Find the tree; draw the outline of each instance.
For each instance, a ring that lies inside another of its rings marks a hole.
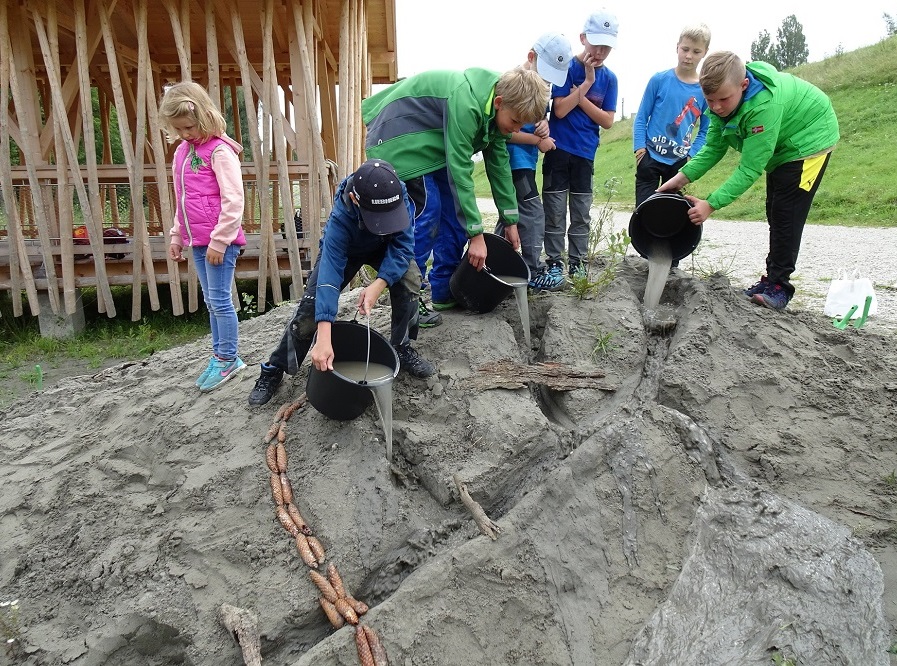
[[[783,22],[777,33],[776,51],[781,68],[792,68],[807,62],[809,53],[802,26],[797,20],[795,15],[789,15]]]
[[[768,31],[764,30],[758,35],[758,39],[751,44],[750,58],[754,61],[763,61],[775,64],[771,59],[771,38]]]
[[[775,42],[772,41],[768,31],[764,30],[758,35],[758,39],[751,44],[751,59],[768,62],[780,70],[793,67],[807,62],[809,53],[802,26],[797,20],[795,15],[789,15],[782,23],[777,32],[777,38]]]
[[[897,20],[888,13],[883,13],[883,18],[886,24],[887,36],[892,36],[897,34]]]

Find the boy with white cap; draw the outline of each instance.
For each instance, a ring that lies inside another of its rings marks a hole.
[[[593,199],[592,183],[594,168],[594,157],[599,144],[599,129],[610,129],[614,122],[618,92],[617,76],[605,66],[605,60],[617,42],[618,22],[614,14],[603,9],[589,16],[580,35],[583,51],[571,61],[566,80],[563,85],[553,87],[549,127],[557,149],[545,154],[543,161],[543,198],[545,213],[545,247],[549,275],[564,277],[563,255],[566,237],[568,241],[569,276],[585,269],[582,263],[587,255],[590,226],[590,210]],[[568,200],[570,215],[569,232],[566,227]]]
[[[522,257],[529,268],[531,277],[529,287],[538,290],[555,291],[565,287],[564,277],[548,275],[546,263],[541,259],[545,227],[545,216],[535,177],[539,154],[554,150],[555,144],[549,135],[548,122],[543,119],[536,123],[524,125],[520,131],[512,134],[507,145],[519,211],[518,232],[520,239]],[[535,69],[544,80],[553,85],[560,86],[565,83],[570,62],[573,57],[570,41],[562,33],[548,32],[540,36],[529,51],[522,67],[526,69]],[[503,235],[505,226],[500,220],[495,229],[496,234]]]

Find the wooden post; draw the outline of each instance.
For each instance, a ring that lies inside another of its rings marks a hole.
[[[12,290],[13,314],[17,317],[23,314],[21,293],[23,277],[32,315],[39,315],[38,297],[21,229],[21,220],[16,202],[15,189],[8,169],[0,169],[0,190],[3,196],[4,206],[7,216],[7,230],[10,247],[10,269]],[[0,2],[0,35],[4,36],[0,41],[0,99],[9,100],[11,68],[11,51],[5,35],[9,35],[6,2]],[[11,164],[8,104],[1,104],[0,109],[0,164]]]
[[[252,145],[257,187],[261,212],[260,216],[262,240],[262,248],[269,242],[264,236],[273,234],[270,216],[271,215],[268,192],[268,159],[260,139],[258,130],[259,124],[252,93],[252,70],[247,56],[245,40],[239,14],[232,0],[228,12],[231,17],[234,42],[234,54],[239,64],[244,95],[244,102]],[[257,307],[259,313],[264,312],[266,305],[266,286],[268,278],[268,266],[263,257],[259,257],[259,266]]]
[[[90,197],[81,178],[73,179],[91,239],[91,244],[96,259],[98,248],[102,248],[102,235],[101,214],[95,217],[93,210],[99,203],[99,180],[96,166],[97,158],[94,139],[92,98],[88,65],[92,52],[88,40],[87,21],[84,0],[74,0],[76,51],[76,60],[83,131],[83,139]],[[97,282],[98,311],[107,313],[110,318],[115,316],[115,308],[105,268],[105,261],[95,261]],[[77,164],[77,152],[69,152],[69,163]],[[70,144],[67,140],[66,145],[67,150],[71,150]],[[99,234],[99,244],[94,242]]]
[[[63,292],[65,311],[68,315],[74,315],[83,306],[78,298],[75,286],[74,267],[73,242],[70,225],[57,224],[56,231],[60,246],[60,260],[63,276]],[[56,166],[58,220],[73,220],[73,211],[72,200],[69,189],[69,166],[67,162],[63,133],[58,123],[53,123]],[[52,0],[47,6],[48,39],[54,72],[60,71],[57,12],[56,1]]]
[[[162,139],[162,132],[158,122],[158,109],[154,92],[155,88],[152,69],[147,67],[145,75],[147,81],[146,96],[151,142],[153,148],[155,175],[159,197],[159,203],[161,211],[161,221],[164,237],[168,240],[167,232],[173,223],[174,213],[170,197],[171,192],[168,182],[168,171],[166,157],[166,152]],[[166,258],[169,281],[169,289],[172,301],[172,311],[175,316],[183,315],[184,311],[179,264],[168,256],[166,242]]]

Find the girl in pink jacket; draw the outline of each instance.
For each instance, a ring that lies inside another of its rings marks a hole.
[[[245,238],[241,223],[244,205],[243,189],[239,157],[243,147],[225,135],[226,122],[203,87],[193,82],[181,82],[166,88],[159,109],[160,122],[167,132],[169,142],[181,141],[175,151],[173,162],[173,178],[176,213],[170,234],[169,257],[175,261],[185,260],[182,251],[185,246],[192,248],[197,273],[210,318],[213,353],[195,385],[203,392],[214,390],[246,367],[238,355],[238,321],[231,297],[236,261]]]

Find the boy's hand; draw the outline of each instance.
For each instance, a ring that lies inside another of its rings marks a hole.
[[[551,150],[556,149],[556,145],[554,139],[550,137],[544,137],[539,142],[537,146],[540,152],[545,153]]]
[[[333,369],[333,362],[334,354],[332,346],[331,336],[332,324],[328,321],[320,321],[317,325],[317,334],[314,345],[311,351],[311,359],[314,366],[321,371],[328,371]]]
[[[546,120],[542,119],[535,124],[534,134],[541,139],[548,138],[550,131],[548,122]]]
[[[484,238],[482,234],[478,234],[470,239],[468,250],[468,262],[479,272],[485,265],[487,254],[487,249]]]
[[[369,315],[387,284],[383,279],[378,277],[360,293],[357,305],[359,312],[363,315]]]
[[[714,210],[707,201],[690,195],[684,195],[692,207],[688,210],[688,215],[691,222],[696,225],[700,225],[710,217]]]
[[[635,151],[635,155],[636,163],[640,163],[640,162],[646,153],[646,149],[645,148],[641,148]]]
[[[312,349],[311,359],[314,366],[319,370],[323,372],[333,370],[333,364],[334,354],[332,346],[329,341],[327,343],[318,340]]]
[[[655,190],[657,192],[678,192],[687,185],[690,181],[683,173],[679,172]]]
[[[504,236],[512,245],[515,251],[520,250],[520,242],[519,233],[516,225],[507,225],[504,229]]]

